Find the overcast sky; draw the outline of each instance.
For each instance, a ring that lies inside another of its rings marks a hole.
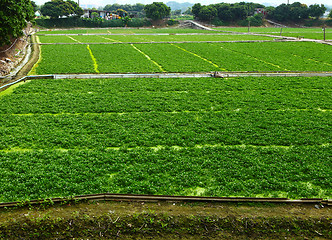
[[[154,2],[162,2],[166,3],[172,0],[161,1],[163,0],[123,0],[119,1],[113,0],[79,0],[80,4],[84,5],[88,4],[91,5],[100,6],[104,6],[108,4],[118,3],[121,4],[129,3],[130,4],[141,3],[146,4]],[[198,2],[204,5],[208,5],[208,4],[224,2],[231,3],[245,1],[243,0],[234,1],[232,0],[219,0],[221,1],[215,0],[178,0],[177,2],[181,3],[185,2],[196,3]],[[301,0],[293,1],[289,0],[289,3],[298,2],[304,3],[308,5],[315,4],[315,3],[319,4],[332,5],[332,4],[331,0]],[[268,3],[277,6],[283,3],[287,3],[287,0],[282,1],[270,0],[254,0],[250,1],[246,1],[248,2],[263,3],[261,4]],[[41,5],[51,0],[33,0],[38,4],[36,5]],[[77,3],[77,0],[73,0],[76,1]]]

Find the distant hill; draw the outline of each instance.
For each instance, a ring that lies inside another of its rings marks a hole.
[[[183,3],[179,3],[175,1],[169,1],[171,2],[167,2],[166,5],[171,8],[171,11],[177,10],[181,10],[183,12],[187,10],[189,6],[190,7],[191,7],[195,4],[187,2]]]

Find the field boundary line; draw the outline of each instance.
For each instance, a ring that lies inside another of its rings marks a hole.
[[[145,53],[139,49],[135,46],[133,45],[135,44],[130,44],[133,48],[142,54],[150,61],[158,67],[162,72],[166,73],[166,72],[162,67],[161,65],[160,65],[155,61],[150,58],[150,56],[149,56]]]
[[[191,43],[244,43],[271,42],[277,42],[273,40],[236,40],[234,41],[161,41],[157,42],[153,41],[145,42],[120,42],[122,41],[114,42],[83,42],[61,43],[37,43],[35,44],[44,45],[68,45],[83,44],[87,44],[91,45],[96,44],[105,44],[103,45],[112,44],[172,44]]]
[[[93,62],[95,72],[98,73],[99,73],[97,61],[92,52],[92,50],[91,50],[89,45],[87,45],[87,49],[88,49],[90,55]]]
[[[109,33],[77,33],[57,34],[36,34],[34,35],[41,36],[96,36],[101,35],[99,36],[108,35],[113,35],[118,36],[122,35],[127,36],[145,36],[143,35],[150,36],[159,36],[178,35],[186,35],[190,36],[203,35],[254,35],[252,34],[233,32],[228,32],[230,33],[217,31],[213,33],[112,33],[108,31],[107,32]],[[271,36],[278,37],[278,36],[271,35]]]
[[[120,151],[123,149],[131,151],[135,150],[144,149],[148,149],[157,152],[161,150],[168,150],[170,149],[176,151],[184,150],[189,149],[215,148],[229,149],[244,149],[248,148],[263,149],[278,149],[289,150],[295,148],[307,148],[305,149],[317,147],[322,148],[331,147],[331,143],[320,144],[306,145],[264,145],[242,144],[237,144],[232,145],[222,144],[218,144],[197,144],[193,146],[177,146],[179,145],[168,146],[164,145],[148,146],[124,147],[125,146],[113,147],[108,147],[102,148],[106,151]],[[15,148],[11,149],[1,149],[0,152],[4,153],[33,152],[45,151],[45,149],[23,148]],[[95,149],[85,148],[68,148],[70,149],[62,148],[54,148],[49,151],[61,152],[78,151],[86,150],[89,151],[89,150],[93,151]]]
[[[328,109],[314,108],[310,109],[306,108],[300,109],[296,108],[276,109],[259,109],[257,110],[237,108],[237,109],[212,110],[194,110],[172,111],[138,111],[116,112],[72,112],[50,113],[0,113],[0,116],[57,116],[66,115],[71,116],[69,115],[76,116],[87,116],[92,115],[90,116],[105,115],[120,115],[118,116],[125,115],[150,114],[199,114],[203,113],[204,114],[209,113],[214,114],[223,113],[227,112],[227,113],[244,111],[245,112],[287,112],[287,111],[292,112],[308,111],[308,112],[312,111],[327,112],[332,112],[332,109]]]
[[[73,38],[74,37],[68,36],[67,37],[74,41],[78,43],[82,43],[78,40]]]
[[[171,45],[183,51],[193,55],[213,65],[213,66],[218,68],[223,71],[227,71],[228,70],[219,66],[213,62],[197,54],[187,50],[172,43],[171,44]]]
[[[104,39],[113,41],[114,42],[120,42],[122,41],[118,41],[110,38],[99,36]]]

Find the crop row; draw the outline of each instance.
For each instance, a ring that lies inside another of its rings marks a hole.
[[[222,35],[217,35],[104,35],[90,35],[82,36],[84,35],[74,36],[60,36],[62,35],[54,36],[39,36],[41,43],[74,43],[76,40],[83,43],[93,43],[116,42],[160,42],[183,41],[225,41],[264,40],[273,40],[273,38],[263,36],[231,34],[233,35]]]
[[[40,31],[36,34],[88,34],[86,33],[92,34],[96,33],[96,34],[100,33],[113,34],[131,34],[158,33],[208,33],[215,33],[215,31],[210,31],[204,30],[194,29],[164,28],[160,28],[156,29],[152,28],[141,29],[135,28],[130,29],[118,28],[101,28],[97,29],[87,28],[86,29],[82,29],[62,30],[52,30]]]
[[[209,43],[193,44],[187,43],[181,44],[184,48],[197,53],[204,57],[212,59],[216,64],[220,65],[229,70],[250,71],[274,70],[283,71],[332,71],[332,60],[329,56],[332,51],[330,46],[312,43],[298,43],[294,42],[286,43],[279,43],[263,42],[261,43],[240,43],[236,44],[232,43]],[[312,53],[317,51],[321,54]],[[312,58],[319,61],[312,61]],[[301,50],[307,48],[305,51]]]
[[[156,112],[214,111],[233,110],[250,111],[263,110],[292,111],[297,110],[302,111],[318,109],[331,111],[332,105],[330,100],[332,91],[331,78],[241,78],[219,79],[141,79],[65,80],[37,80],[30,82],[15,90],[13,94],[1,98],[0,114],[58,113],[97,113]]]
[[[157,151],[146,149],[141,149],[113,151],[91,150],[78,151],[72,150],[67,152],[47,150],[43,151],[0,153],[1,164],[0,169],[0,202],[53,197],[59,197],[106,192],[117,193],[188,195],[221,196],[284,197],[296,198],[307,197],[321,197],[328,198],[332,196],[331,173],[331,154],[331,147],[295,147],[287,149],[277,148],[247,148],[199,148],[177,150],[165,149]]]
[[[112,94],[122,92],[130,92],[132,93],[145,91],[152,92],[190,91],[235,91],[282,90],[286,91],[289,90],[322,90],[331,91],[332,87],[331,81],[331,77],[240,77],[236,78],[149,78],[123,78],[101,79],[60,79],[54,80],[50,79],[34,80],[26,83],[18,88],[15,88],[14,93],[9,96],[11,100],[22,94],[26,95],[35,93],[55,95],[62,91],[63,92],[74,94],[83,94],[88,92],[102,94]]]
[[[286,27],[288,28],[282,28],[282,33],[322,33],[322,28],[312,28],[314,27],[306,28],[290,28]],[[279,27],[251,27],[250,30],[250,32],[257,33],[280,33],[281,28]],[[223,32],[246,32],[248,31],[248,27],[220,27],[218,28],[213,28],[216,30]],[[326,32],[328,32],[332,33],[332,28],[326,28]]]
[[[165,146],[190,146],[210,144],[235,145],[296,145],[318,145],[331,143],[332,131],[330,125],[332,116],[332,112],[322,112],[310,111],[241,111],[201,112],[160,113],[156,112],[147,113],[107,114],[81,114],[33,115],[8,115],[0,119],[0,136],[0,149],[25,148],[45,149],[50,148],[96,148],[121,147],[138,147],[143,146],[152,147],[160,145]]]
[[[276,43],[266,42],[264,43],[194,43],[172,44],[139,44],[133,45],[127,44],[105,45],[91,45],[90,48],[96,60],[99,72],[103,73],[150,72],[159,72],[163,71],[172,72],[196,72],[219,71],[327,71],[331,71],[332,67],[332,61],[330,58],[331,51],[330,46],[313,43]],[[86,45],[53,45],[51,46],[42,46],[42,60],[36,70],[36,74],[73,73],[91,73],[95,72],[92,60]]]
[[[282,28],[282,30],[279,28],[250,28],[250,33],[266,34],[278,36],[283,35],[281,36],[294,37],[299,38],[297,37],[305,38],[323,40],[324,38],[324,34],[322,30],[322,28]],[[214,28],[217,30],[223,32],[247,32],[249,28],[245,27],[245,28],[238,27],[236,28]],[[325,33],[325,39],[327,40],[331,40],[332,38],[332,28],[326,28]]]

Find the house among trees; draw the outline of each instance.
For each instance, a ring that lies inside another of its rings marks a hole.
[[[83,17],[86,18],[97,18],[95,17],[101,18],[106,20],[110,20],[119,19],[127,16],[128,15],[133,18],[133,17],[137,17],[137,11],[130,11],[128,12],[124,10],[120,9],[119,9],[116,11],[112,11],[89,9],[84,9],[84,12]]]
[[[96,18],[96,17],[105,19],[108,20],[117,19],[121,16],[115,14],[110,11],[101,10],[85,9],[84,8],[84,12],[83,17],[86,18]]]
[[[257,14],[263,14],[265,17],[267,14],[267,10],[266,12],[265,8],[255,8],[254,15]]]

